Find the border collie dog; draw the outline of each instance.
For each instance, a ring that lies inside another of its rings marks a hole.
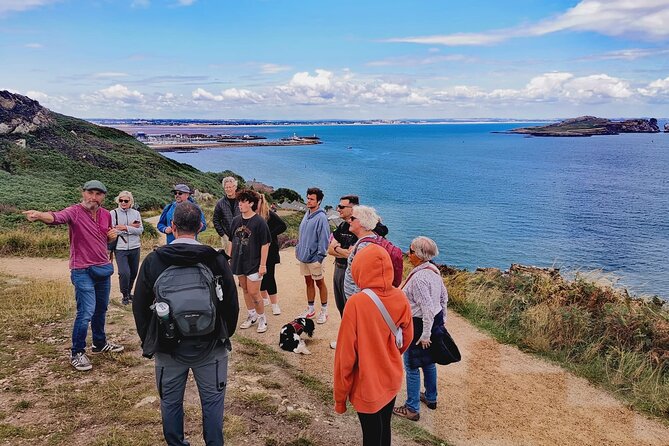
[[[305,333],[310,337],[312,337],[315,327],[313,320],[305,318],[298,318],[286,324],[281,328],[279,336],[279,344],[280,348],[286,351],[291,351],[296,353],[311,354],[311,353],[306,347],[304,340],[301,339],[301,334]]]

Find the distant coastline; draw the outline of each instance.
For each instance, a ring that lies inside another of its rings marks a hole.
[[[280,146],[296,146],[322,144],[321,140],[313,140],[304,139],[300,140],[263,140],[219,142],[201,143],[186,143],[164,144],[145,144],[158,152],[175,152],[179,151],[194,152],[203,149],[226,148],[253,147]]]

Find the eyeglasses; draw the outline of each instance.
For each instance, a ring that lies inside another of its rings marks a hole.
[[[131,201],[128,199],[119,199],[119,201],[118,199],[119,203],[128,203]]]
[[[341,210],[347,208],[351,208],[354,206],[348,205],[337,205],[337,209]]]

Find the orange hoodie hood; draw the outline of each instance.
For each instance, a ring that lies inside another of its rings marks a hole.
[[[361,289],[369,288],[375,291],[387,291],[393,288],[392,284],[394,276],[394,272],[392,262],[390,256],[384,248],[373,243],[370,243],[356,253],[351,265],[351,270],[353,279],[357,286]]]

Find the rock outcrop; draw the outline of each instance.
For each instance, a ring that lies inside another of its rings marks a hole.
[[[612,121],[608,119],[591,116],[582,116],[577,118],[568,119],[561,122],[544,126],[514,129],[509,132],[536,136],[549,136],[558,137],[575,136],[616,135],[622,133],[657,133],[660,131],[656,118],[646,119],[634,119],[622,121]]]
[[[664,132],[669,133],[669,122],[667,123],[665,123],[664,126]]]
[[[9,134],[26,134],[54,123],[54,119],[50,111],[42,106],[36,101],[27,97],[2,90],[0,93],[0,135]]]

